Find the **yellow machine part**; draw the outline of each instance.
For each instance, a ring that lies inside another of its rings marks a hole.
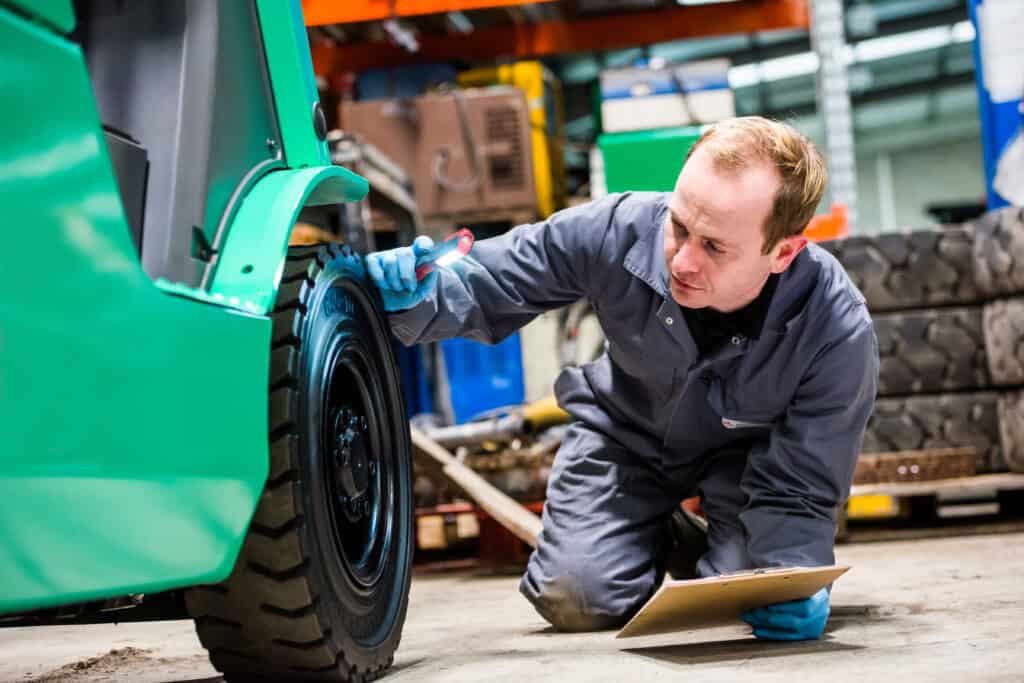
[[[561,83],[541,62],[530,60],[494,67],[478,68],[462,72],[457,76],[460,87],[485,87],[493,85],[509,85],[523,90],[527,99],[531,130],[531,143],[533,155],[535,184],[538,206],[541,216],[545,217],[565,207],[567,202],[567,190],[564,162],[564,114]],[[553,113],[553,121],[549,121],[549,112]]]
[[[551,395],[523,406],[523,418],[532,428],[537,429],[571,421],[571,416],[558,405],[555,397]]]
[[[897,498],[887,495],[859,495],[850,497],[847,506],[847,519],[874,519],[896,517],[901,515],[901,507]]]

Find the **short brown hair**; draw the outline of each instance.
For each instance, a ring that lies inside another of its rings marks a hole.
[[[731,118],[708,126],[687,154],[687,160],[700,146],[706,146],[717,168],[729,171],[738,171],[752,163],[763,160],[773,163],[781,176],[781,183],[775,195],[772,209],[763,228],[765,237],[763,253],[767,254],[778,242],[787,237],[800,234],[810,221],[821,198],[827,181],[827,171],[821,155],[812,143],[788,124],[756,116]]]

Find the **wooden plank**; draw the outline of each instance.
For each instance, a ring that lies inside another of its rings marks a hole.
[[[459,462],[457,458],[416,428],[412,428],[411,433],[414,452],[439,467],[444,475],[469,496],[490,515],[515,535],[532,547],[536,547],[536,540],[542,527],[540,518],[482,478],[478,474]]]
[[[315,46],[311,49],[315,73],[322,75],[425,62],[491,62],[499,58],[526,58],[573,52],[600,51],[647,45],[686,38],[745,33],[781,29],[806,29],[808,25],[808,0],[746,0],[739,2],[686,6],[670,6],[660,10],[625,12],[584,17],[575,20],[506,25],[484,28],[459,36],[419,35],[420,50],[410,54],[400,47],[386,42],[359,43],[330,46]]]
[[[304,22],[308,26],[382,20],[394,17],[403,17],[460,11],[466,11],[551,2],[555,0],[301,0]]]
[[[858,459],[854,475],[854,485],[927,481],[967,477],[975,475],[976,471],[977,449],[973,448],[942,448],[866,454],[861,454]]]
[[[852,487],[851,496],[880,494],[884,495],[901,496],[932,495],[940,493],[965,493],[1020,489],[1024,489],[1024,474],[1002,473],[942,480],[857,485]]]
[[[934,448],[914,450],[886,451],[871,453],[863,453],[858,457],[861,459],[870,458],[880,460],[890,460],[904,458],[918,458],[939,457],[969,453],[976,454],[977,450],[973,447],[946,447],[942,448]]]

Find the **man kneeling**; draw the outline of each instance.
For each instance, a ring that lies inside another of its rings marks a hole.
[[[878,364],[877,344],[864,300],[835,258],[802,236],[827,182],[823,161],[812,145],[789,126],[754,116],[724,121],[709,127],[690,151],[672,193],[618,193],[477,243],[472,255],[417,282],[414,263],[432,244],[423,236],[412,246],[368,255],[367,270],[382,294],[394,333],[407,345],[459,336],[496,344],[542,312],[588,298],[607,337],[607,350],[596,362],[563,371],[554,385],[559,404],[575,418],[559,451],[549,479],[542,532],[521,583],[521,591],[556,629],[573,631],[620,627],[653,595],[673,548],[665,525],[683,498],[700,494],[708,522],[706,548],[693,568],[697,577],[761,567],[832,565],[835,515],[849,494],[856,459],[874,399]],[[827,590],[810,598],[745,613],[757,637],[777,639],[818,638],[830,613]]]

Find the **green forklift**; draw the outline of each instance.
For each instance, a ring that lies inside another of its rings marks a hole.
[[[362,257],[342,243],[289,247],[293,225],[302,209],[358,201],[368,192],[365,179],[329,161],[326,119],[319,103],[299,0],[0,0],[0,194],[7,245],[0,261],[0,624],[7,626],[191,618],[214,666],[229,680],[363,681],[375,678],[391,664],[406,615],[412,555],[412,480],[409,429],[394,350],[376,292],[365,277]]]

